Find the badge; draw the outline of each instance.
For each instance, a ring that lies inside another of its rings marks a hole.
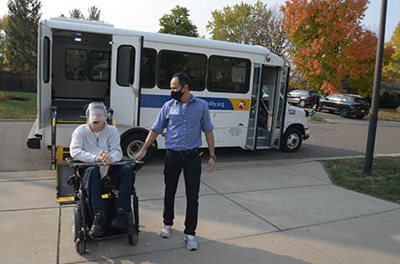
[[[170,115],[178,115],[179,113],[179,107],[175,106],[172,106],[170,109]]]

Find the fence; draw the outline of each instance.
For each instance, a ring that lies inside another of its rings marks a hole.
[[[17,73],[0,71],[0,90],[7,91],[16,91],[35,92],[37,91],[36,86],[36,75],[31,73]]]

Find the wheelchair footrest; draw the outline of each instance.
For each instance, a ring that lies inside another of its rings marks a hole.
[[[133,226],[128,226],[126,230],[115,230],[117,229],[108,228],[104,235],[100,237],[90,237],[91,239],[96,240],[102,240],[116,238],[131,235],[137,235],[139,234],[139,230],[138,230]]]

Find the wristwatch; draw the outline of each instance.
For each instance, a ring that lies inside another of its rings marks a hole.
[[[216,160],[216,156],[214,155],[210,155],[210,159],[211,157],[215,162]]]

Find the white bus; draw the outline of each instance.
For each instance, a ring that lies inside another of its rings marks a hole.
[[[93,100],[102,101],[113,110],[113,116],[121,135],[121,144],[124,154],[131,158],[143,142],[162,105],[170,98],[169,81],[174,72],[185,71],[192,79],[191,93],[208,102],[214,130],[216,147],[238,147],[251,150],[273,148],[291,152],[297,150],[305,139],[309,138],[308,119],[308,112],[303,109],[288,105],[286,101],[288,71],[281,58],[262,47],[196,38],[119,29],[103,23],[58,18],[40,21],[39,25],[37,79],[38,103],[37,118],[28,137],[27,144],[29,148],[49,147],[52,151],[52,164],[54,169],[57,160],[62,158],[66,151],[58,153],[58,147],[67,149],[73,129],[79,124],[84,122],[84,106]],[[165,148],[165,137],[160,136],[154,144],[152,150]],[[207,146],[204,137],[202,146]]]

